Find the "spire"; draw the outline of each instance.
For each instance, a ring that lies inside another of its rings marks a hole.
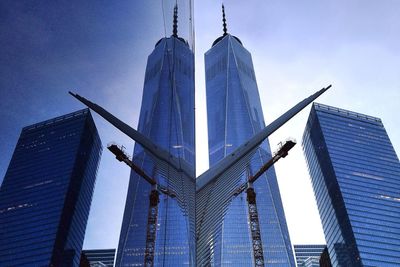
[[[178,19],[177,21],[178,15],[177,17],[178,8],[176,4],[174,8],[173,24],[173,32],[172,36],[177,37],[178,37],[177,32],[178,34],[177,27]]]
[[[235,37],[237,36],[233,36],[229,34],[228,35],[227,28],[225,13],[225,9],[223,3],[222,5],[222,12],[223,18],[222,16],[223,28],[223,35],[219,37],[213,42],[212,46],[216,45],[217,43],[225,38],[225,36],[229,35],[239,42],[241,45],[242,43],[239,38]]]
[[[226,25],[227,27],[225,15],[224,5],[222,3],[222,9],[223,21],[222,19],[223,23],[223,36],[226,36],[227,34],[227,29]]]

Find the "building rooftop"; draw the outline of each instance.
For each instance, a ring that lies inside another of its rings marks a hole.
[[[381,119],[367,115],[347,110],[318,103],[313,103],[313,106],[316,110],[321,111],[330,112],[328,113],[343,115],[347,117],[350,117],[366,121],[382,123]]]
[[[87,108],[80,110],[61,116],[51,119],[38,123],[28,126],[24,127],[23,130],[26,131],[37,129],[42,127],[46,126],[59,122],[63,121],[70,118],[82,116],[88,113],[89,113],[89,109]]]

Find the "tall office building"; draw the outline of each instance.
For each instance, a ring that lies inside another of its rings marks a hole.
[[[320,265],[320,259],[321,255],[326,247],[326,245],[321,245],[310,244],[306,245],[294,245],[294,248],[297,266],[300,267],[319,267]]]
[[[328,249],[325,245],[325,247],[323,251],[320,256],[319,262],[319,266],[322,267],[332,267],[331,261],[329,255]]]
[[[83,250],[82,253],[87,260],[90,267],[96,266],[96,264],[99,266],[109,267],[113,267],[114,265],[115,254],[116,250],[114,249],[93,249],[89,250]]]
[[[332,266],[398,266],[400,259],[400,163],[382,123],[381,119],[357,113],[320,104],[314,104],[311,111],[303,137],[303,146],[321,219]]]
[[[194,56],[187,42],[177,35],[177,11],[175,7],[173,36],[158,41],[153,51],[148,58],[146,69],[138,131],[150,139],[155,145],[159,146],[173,155],[180,161],[186,161],[191,167],[191,181],[187,181],[186,177],[177,177],[168,172],[161,174],[154,161],[143,149],[140,145],[135,145],[133,161],[160,184],[166,188],[171,188],[174,179],[179,179],[180,188],[188,188],[187,183],[191,183],[191,192],[186,192],[194,197],[195,191],[194,181],[195,173],[194,79]],[[194,205],[194,198],[191,204],[187,203],[179,203],[177,199],[161,193],[158,208],[155,242],[149,240],[149,231],[153,231],[148,223],[150,202],[149,197],[152,189],[150,184],[132,171],[130,179],[128,192],[116,260],[116,266],[143,266],[148,255],[151,254],[155,257],[146,262],[146,266],[195,266],[194,226],[190,224],[185,206]]]
[[[227,33],[225,19],[223,14],[224,28],[224,34],[213,42],[212,48],[205,55],[207,105],[208,123],[209,151],[210,166],[214,165],[233,151],[240,145],[263,129],[265,125],[251,55],[244,47],[238,38]],[[257,195],[257,202],[265,266],[295,266],[294,259],[284,212],[274,169],[272,168],[254,184]],[[219,232],[218,236],[213,240],[211,265],[216,266],[250,266],[254,265],[253,249],[248,218],[248,207],[245,194],[241,194],[232,201]],[[247,173],[253,174],[266,162],[271,158],[271,151],[268,141],[265,141],[255,155]],[[243,176],[241,182],[245,182],[247,178]]]
[[[4,179],[0,189],[0,266],[78,266],[95,182],[98,165],[102,149],[100,140],[93,120],[88,109],[85,109],[23,128]]]

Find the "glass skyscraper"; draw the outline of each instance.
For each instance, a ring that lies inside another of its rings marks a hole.
[[[0,266],[79,266],[79,262],[97,171],[102,149],[101,143],[93,120],[88,109],[85,109],[23,128],[4,179],[0,189]]]
[[[225,33],[213,43],[212,47],[205,55],[206,83],[210,166],[214,165],[265,127],[264,119],[251,56],[237,37],[227,34],[225,28]],[[270,168],[254,185],[257,196],[257,205],[261,229],[261,235],[265,266],[295,266],[293,253],[274,168]],[[248,218],[248,208],[245,194],[243,193],[233,200],[225,217],[217,238],[213,242],[213,253],[211,265],[216,266],[250,266],[254,264],[252,243]],[[271,151],[268,141],[265,141],[255,155],[248,170],[248,174],[253,174],[266,162],[271,158]],[[243,175],[241,183],[245,182],[247,178]]]
[[[148,58],[145,76],[141,111],[139,120],[138,131],[150,139],[155,145],[159,146],[181,160],[185,160],[192,167],[191,182],[183,177],[178,183],[187,188],[185,184],[191,183],[191,193],[194,199],[195,189],[195,141],[194,108],[194,55],[187,42],[176,35],[176,27],[174,27],[174,34],[170,37],[159,40]],[[195,256],[194,235],[184,206],[189,204],[179,204],[176,199],[161,193],[158,205],[158,212],[155,247],[154,252],[154,266],[194,266]],[[116,266],[143,266],[146,250],[146,230],[148,226],[149,198],[151,186],[143,179],[132,171],[130,179],[128,193],[117,254]],[[161,174],[151,157],[148,156],[140,145],[135,145],[133,161],[160,184],[167,188],[171,187],[171,179],[176,178],[167,173]]]
[[[92,249],[90,250],[84,250],[82,251],[82,255],[86,258],[88,262],[91,266],[97,264],[100,266],[111,267],[115,266],[114,265],[115,254],[116,250],[114,249]]]
[[[306,244],[308,245],[294,245],[295,256],[296,258],[297,267],[319,267],[320,265],[320,259],[321,255],[326,247],[326,245]]]
[[[174,7],[173,34],[158,41],[148,59],[145,75],[141,112],[137,131],[100,106],[77,94],[70,93],[136,142],[132,159],[115,144],[108,147],[118,160],[123,161],[134,170],[131,174],[116,260],[116,266],[249,266],[294,266],[294,260],[278,186],[273,168],[255,183],[260,220],[255,212],[254,197],[248,202],[243,200],[243,194],[235,198],[237,186],[272,158],[268,142],[263,142],[267,137],[330,87],[323,88],[295,105],[269,125],[265,127],[250,54],[243,47],[239,39],[227,34],[217,39],[212,48],[206,55],[209,127],[211,158],[211,168],[196,178],[195,173],[194,88],[194,55],[187,42],[177,35],[177,6]],[[252,193],[250,197],[255,196],[253,188],[246,190]],[[227,138],[221,141],[221,134],[227,134]],[[222,115],[221,105],[227,108]],[[261,227],[254,227],[260,221]],[[222,76],[226,83],[221,82]]]
[[[337,108],[315,103],[312,108],[303,137],[303,146],[321,219],[331,261],[333,266],[398,266],[400,259],[400,163],[381,120],[377,118]]]

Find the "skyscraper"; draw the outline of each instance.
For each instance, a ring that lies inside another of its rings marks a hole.
[[[319,262],[319,266],[322,267],[332,267],[331,261],[329,255],[328,249],[325,245],[325,247],[323,251],[320,256]]]
[[[0,266],[79,266],[79,262],[97,171],[102,149],[100,140],[93,120],[88,109],[75,112],[23,128],[12,158],[0,189]]]
[[[187,162],[191,168],[191,182],[183,177],[176,177],[167,171],[166,173],[160,173],[152,158],[148,156],[140,145],[135,145],[133,161],[160,184],[167,188],[173,187],[171,179],[178,179],[179,188],[189,188],[190,192],[185,193],[193,196],[192,205],[194,205],[195,183],[194,185],[195,169],[194,92],[194,56],[187,42],[177,34],[177,7],[175,7],[173,35],[167,38],[163,38],[157,42],[153,51],[148,58],[145,76],[141,111],[139,120],[138,131],[179,160]],[[161,193],[159,198],[155,240],[150,240],[148,232],[153,230],[148,223],[150,197],[152,186],[134,172],[131,172],[128,193],[117,254],[116,266],[142,266],[150,254],[151,262],[146,262],[146,266],[183,266],[187,265],[194,266],[195,254],[194,225],[190,225],[185,207],[190,204],[180,204],[177,199]],[[191,183],[190,187],[185,184]]]
[[[223,158],[198,177],[195,176],[194,129],[194,77],[193,54],[185,40],[177,36],[177,7],[174,8],[173,36],[160,39],[148,59],[145,78],[141,112],[137,131],[100,106],[77,94],[70,92],[70,94],[97,113],[136,142],[132,160],[121,148],[114,144],[108,147],[118,160],[124,162],[133,169],[131,176],[115,266],[200,266],[221,265],[221,249],[228,250],[225,254],[226,265],[251,265],[264,266],[264,254],[261,249],[263,241],[266,245],[266,265],[294,266],[294,260],[275,176],[272,171],[272,182],[267,181],[264,176],[261,182],[266,188],[257,188],[257,193],[266,193],[260,206],[262,215],[268,215],[260,221],[268,227],[263,227],[263,237],[267,236],[268,242],[260,239],[259,222],[255,215],[253,199],[246,204],[240,203],[237,209],[239,225],[230,217],[229,224],[222,225],[224,218],[246,170],[250,174],[266,162],[273,163],[268,144],[263,144],[260,151],[259,146],[274,132],[315,99],[328,90],[331,86],[321,89],[298,103],[267,126],[259,119],[261,108],[255,83],[246,85],[244,92],[251,92],[250,99],[256,98],[249,108],[254,107],[255,117],[250,118],[259,122],[258,131],[241,131],[240,124],[246,122],[238,113],[244,110],[243,103],[249,96],[238,104],[239,112],[235,111],[236,105],[230,111],[240,123],[233,122],[230,126],[238,127],[240,133],[236,139],[232,139],[236,147],[231,149],[228,154],[221,154]],[[278,154],[274,156],[275,161],[285,156],[294,143],[290,146],[283,145]],[[221,247],[221,238],[222,226],[230,231],[227,236],[228,246]],[[236,93],[241,92],[238,77],[231,80],[236,88]],[[243,64],[248,63],[250,54],[243,48],[245,55]],[[246,75],[251,75],[252,69],[245,68]],[[246,192],[252,191],[255,196],[252,186]],[[247,237],[242,243],[239,238]],[[254,181],[261,176],[254,175]],[[249,213],[242,211],[249,207]],[[236,75],[242,74],[237,68]],[[243,244],[235,244],[236,240]],[[223,37],[217,40],[223,42]],[[234,234],[236,228],[239,234]],[[215,120],[215,124],[221,123]]]
[[[208,122],[209,152],[210,167],[214,165],[233,151],[240,145],[262,130],[265,126],[251,55],[244,47],[238,38],[227,33],[226,27],[225,14],[223,14],[224,34],[213,42],[212,48],[205,55],[207,104]],[[272,168],[266,173],[254,185],[257,196],[257,205],[260,223],[261,236],[265,266],[295,266],[294,259],[281,199],[274,169]],[[254,265],[253,249],[248,218],[248,208],[245,195],[241,194],[232,201],[219,231],[219,235],[213,242],[213,252],[212,265],[219,266],[250,266]],[[271,158],[271,151],[268,141],[265,141],[255,155],[248,169],[248,174],[253,174],[266,162]],[[241,182],[245,182],[247,177],[243,176]]]
[[[318,267],[321,265],[319,264],[321,255],[326,247],[326,245],[322,245],[308,244],[306,245],[294,245],[294,248],[297,266],[300,267]]]
[[[86,258],[90,265],[101,264],[102,264],[106,267],[113,267],[114,265],[115,254],[116,250],[114,249],[92,249],[90,250],[83,250],[82,253]]]
[[[303,137],[303,146],[320,215],[331,261],[333,266],[395,266],[400,263],[400,163],[387,134],[381,120],[377,118],[341,109],[320,104],[314,104],[311,111]]]

